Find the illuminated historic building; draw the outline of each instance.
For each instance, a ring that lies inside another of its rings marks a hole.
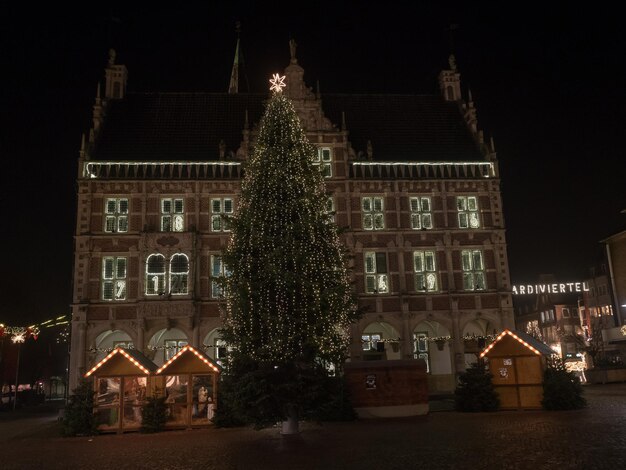
[[[579,309],[581,321],[586,337],[594,341],[601,341],[604,361],[622,363],[626,360],[626,315],[626,231],[622,231],[602,240],[604,255],[602,263],[592,271],[592,277],[586,281],[591,288],[581,300]]]
[[[486,143],[479,129],[472,97],[462,98],[460,76],[453,59],[439,75],[440,93],[430,95],[320,94],[307,87],[293,47],[286,71],[286,93],[293,101],[309,138],[319,149],[316,164],[322,166],[327,177],[328,207],[339,226],[347,228],[342,238],[353,254],[353,277],[359,305],[368,309],[363,318],[352,327],[353,343],[349,354],[352,359],[389,359],[424,358],[429,366],[431,392],[454,389],[456,372],[463,371],[486,337],[514,324],[498,165],[493,143]],[[236,214],[243,165],[254,143],[267,94],[238,93],[234,82],[227,93],[131,93],[126,89],[127,69],[116,63],[113,51],[106,70],[104,93],[98,92],[93,110],[93,127],[83,141],[79,158],[77,223],[76,227],[71,368],[72,384],[113,346],[135,347],[160,365],[188,342],[218,361],[227,350],[219,338],[221,291],[212,279],[225,273],[219,254],[229,240],[229,229],[221,215]]]
[[[570,363],[577,363],[567,365],[573,370],[582,370],[582,346],[583,330],[581,326],[578,309],[578,299],[582,297],[583,293],[587,293],[588,284],[582,282],[556,283],[553,275],[541,275],[538,283],[525,286],[513,286],[513,292],[522,291],[526,287],[527,296],[517,297],[514,303],[517,309],[516,320],[517,329],[528,334],[550,346],[554,352]]]

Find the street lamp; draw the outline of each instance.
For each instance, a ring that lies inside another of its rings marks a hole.
[[[25,339],[26,332],[22,332],[20,333],[14,334],[12,338],[12,342],[17,345],[18,348],[17,355],[16,372],[15,385],[13,405],[13,410],[16,410],[17,394],[19,382],[19,370],[20,356],[21,344],[24,343]]]

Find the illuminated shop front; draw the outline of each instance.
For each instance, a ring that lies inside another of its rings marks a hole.
[[[150,376],[158,367],[137,350],[116,348],[103,359],[87,373],[86,377],[94,376],[94,412],[97,428],[101,431],[114,431],[121,432],[129,430],[138,430],[141,425],[141,411],[147,397],[153,393],[152,381]]]
[[[155,386],[165,393],[168,410],[168,418],[166,426],[173,427],[191,427],[209,425],[214,415],[217,399],[217,383],[221,367],[206,354],[188,345],[184,347],[158,370],[154,379]]]
[[[148,396],[165,396],[168,410],[166,426],[173,428],[186,428],[209,425],[214,415],[217,399],[217,383],[221,367],[204,353],[190,346],[185,346],[160,368],[137,350],[116,348],[90,370],[85,376],[94,378],[94,412],[98,430],[105,432],[120,432],[138,430],[141,426],[142,409]]]

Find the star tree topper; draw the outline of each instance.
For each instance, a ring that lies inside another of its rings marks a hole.
[[[277,73],[275,73],[274,75],[273,73],[273,78],[269,80],[269,81],[271,85],[270,90],[275,92],[278,93],[282,92],[282,88],[287,86],[284,82],[284,81],[286,77],[285,76],[281,76]]]

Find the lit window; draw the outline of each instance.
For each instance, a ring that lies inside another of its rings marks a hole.
[[[363,224],[363,229],[368,230],[380,230],[384,229],[384,208],[383,197],[363,197],[362,200]]]
[[[184,220],[184,200],[181,198],[171,199],[173,198],[163,198],[161,201],[161,231],[166,232],[183,232],[185,227]]]
[[[322,175],[326,178],[330,178],[332,175],[332,152],[331,148],[325,147],[319,147],[314,160],[314,164],[321,166],[322,171]]]
[[[428,332],[417,332],[413,334],[413,355],[415,359],[424,359],[426,364],[428,374],[430,372],[429,361],[429,356],[428,352],[429,348],[428,339]]]
[[[218,364],[223,366],[225,360],[227,356],[228,349],[225,341],[220,339],[216,339],[214,344],[215,352],[215,359]]]
[[[432,229],[433,225],[432,224],[431,201],[429,197],[410,197],[411,221],[411,229]]]
[[[473,196],[459,196],[457,199],[457,204],[459,228],[480,228],[477,198]]]
[[[102,280],[102,300],[125,300],[126,298],[127,257],[103,257]]]
[[[105,215],[105,232],[128,232],[128,199],[124,198],[110,198],[106,200]]]
[[[165,293],[165,274],[166,268],[165,257],[160,254],[151,254],[148,258],[146,264],[146,295],[161,295]]]
[[[218,255],[211,255],[211,296],[214,298],[223,298],[223,287],[217,279],[224,276],[228,277],[231,273],[225,266],[223,262],[222,257]]]
[[[482,250],[463,250],[461,253],[462,260],[463,280],[463,285],[465,290],[483,290],[486,288]]]
[[[387,266],[386,253],[374,252],[365,252],[365,287],[366,293],[389,293],[389,283]]]
[[[230,231],[230,227],[228,222],[227,217],[233,214],[233,200],[230,198],[218,198],[214,199],[211,199],[211,209],[212,213],[211,224],[211,230],[214,232],[224,231],[225,232]]]
[[[189,263],[188,257],[184,254],[175,254],[170,260],[170,290],[173,295],[184,295],[188,293],[188,285]]]
[[[374,333],[370,334],[362,334],[362,347],[363,351],[377,351],[378,347],[377,346],[378,342],[380,342],[382,338],[382,334],[378,333]]]
[[[333,197],[329,196],[328,196],[326,204],[325,211],[329,216],[329,221],[335,222],[335,206]]]
[[[162,295],[168,293],[175,295],[188,295],[189,260],[188,256],[184,254],[176,254],[171,257],[168,264],[164,255],[160,254],[151,254],[147,259],[146,264],[145,295]],[[169,282],[166,285],[166,278]],[[169,272],[166,268],[169,267]]]
[[[415,275],[416,291],[421,292],[428,292],[437,291],[438,287],[436,267],[436,254],[432,251],[414,251],[414,271]]]
[[[165,352],[165,359],[166,361],[170,359],[176,355],[182,348],[188,344],[188,340],[171,339],[173,340],[164,340]]]

